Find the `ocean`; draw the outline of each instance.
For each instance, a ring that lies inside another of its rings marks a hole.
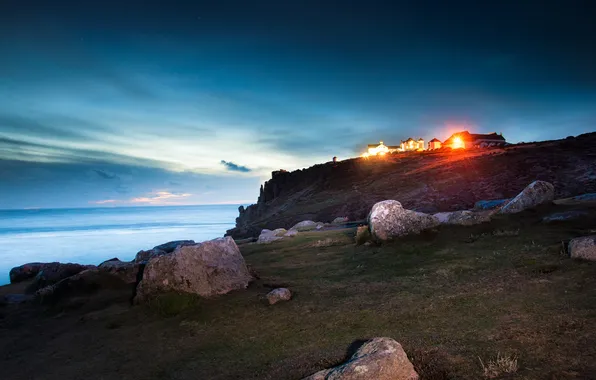
[[[235,219],[238,215],[238,205],[205,205],[200,206],[126,207],[102,208],[15,210],[0,210],[0,286],[9,283],[9,272],[12,267],[31,262],[50,262],[54,261],[96,265],[105,260],[116,257],[124,261],[132,260],[139,250],[150,249],[155,246],[173,240],[191,239],[199,242],[223,236],[227,229],[234,227]]]

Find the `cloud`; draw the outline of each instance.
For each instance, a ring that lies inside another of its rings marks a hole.
[[[93,169],[94,172],[102,178],[110,180],[113,179],[119,179],[118,175],[117,175],[113,173],[97,169]]]
[[[115,203],[119,201],[112,199],[106,199],[108,200],[103,200],[90,202],[90,203],[99,204],[106,204]]]
[[[228,171],[247,172],[251,172],[251,169],[245,166],[239,165],[232,162],[224,161],[226,160],[221,160],[220,163],[226,167]]]
[[[185,198],[189,197],[193,194],[187,193],[173,193],[166,191],[159,191],[150,196],[133,198],[129,201],[132,203],[160,204],[168,203]]]

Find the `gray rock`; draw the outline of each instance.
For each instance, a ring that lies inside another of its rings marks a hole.
[[[380,241],[386,241],[412,234],[418,234],[424,230],[435,227],[440,224],[439,220],[433,216],[415,211],[408,210],[403,208],[400,202],[393,200],[387,200],[376,203],[372,208],[368,218],[370,232],[375,240]]]
[[[176,241],[171,241],[154,247],[153,249],[163,251],[166,253],[172,253],[177,247],[181,246],[192,245],[196,244],[194,240],[180,240]]]
[[[233,290],[246,288],[251,280],[245,261],[233,239],[229,236],[189,246],[180,246],[172,254],[156,257],[150,260],[144,269],[143,278],[137,288],[136,302],[141,302],[158,294],[171,291],[197,294],[203,297],[208,297],[227,293]]]
[[[31,263],[23,264],[23,265],[12,268],[9,273],[10,283],[16,283],[21,282],[29,279],[35,277],[46,263],[33,262]]]
[[[53,263],[49,263],[43,264],[41,269],[35,277],[33,282],[27,287],[27,293],[33,293],[38,290],[47,286],[55,284],[60,281],[87,269],[96,268],[94,265],[83,265],[71,263],[61,263],[55,262]]]
[[[167,254],[167,252],[157,249],[152,249],[150,250],[142,250],[137,253],[135,257],[134,261],[138,263],[144,263],[148,262],[151,258],[162,256]]]
[[[557,222],[571,220],[580,218],[589,214],[585,211],[575,210],[566,211],[562,212],[554,213],[543,218],[542,221],[546,223]]]
[[[283,237],[296,237],[294,236],[298,235],[298,231],[296,230],[291,229],[283,235],[285,236]]]
[[[596,234],[591,236],[581,237],[573,239],[570,242],[568,248],[571,258],[578,258],[592,261],[596,261]]]
[[[322,370],[302,380],[418,380],[419,376],[400,344],[391,338],[381,337],[371,339],[361,346],[355,354],[345,363],[333,368]]]
[[[491,210],[499,208],[511,200],[512,199],[498,199],[496,200],[482,200],[475,203],[474,208],[476,210]]]
[[[330,223],[333,224],[343,224],[348,222],[349,220],[349,218],[347,217],[337,217]]]
[[[291,299],[292,295],[289,289],[285,288],[277,288],[268,293],[266,297],[267,297],[269,304],[272,305],[282,301],[288,301]]]
[[[122,262],[116,258],[104,262],[99,265],[98,268],[101,272],[114,276],[121,278],[125,283],[136,283],[139,275],[139,272],[143,264],[139,262]]]
[[[273,231],[267,229],[263,229],[261,232],[257,241],[258,244],[269,244],[275,241],[281,240],[283,235],[287,232],[285,229],[281,229],[277,229]]]
[[[500,209],[500,213],[517,213],[542,204],[552,202],[554,199],[554,186],[550,183],[543,181],[535,181],[529,185],[520,193],[516,197],[506,204]]]
[[[460,225],[467,226],[479,224],[489,222],[493,213],[494,212],[489,211],[477,212],[466,210],[461,210],[463,211],[445,212],[434,214],[434,217],[438,219],[441,224]]]
[[[308,220],[306,220],[298,223],[293,226],[290,230],[295,230],[299,232],[311,231],[316,229],[318,224],[316,222]]]

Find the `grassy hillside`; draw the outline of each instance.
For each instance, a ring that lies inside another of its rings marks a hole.
[[[350,344],[356,340],[385,335],[400,341],[424,379],[478,379],[484,377],[479,358],[485,363],[499,355],[517,359],[519,369],[507,379],[596,379],[596,263],[571,260],[565,253],[565,243],[572,237],[596,233],[596,206],[553,205],[515,215],[498,217],[490,223],[472,227],[442,227],[438,231],[380,246],[354,246],[352,229],[306,233],[293,239],[267,245],[247,244],[240,246],[245,259],[261,276],[248,289],[208,300],[181,295],[166,295],[149,306],[129,306],[122,294],[99,294],[92,298],[74,300],[48,310],[37,307],[0,307],[0,364],[4,377],[16,380],[33,378],[56,379],[75,378],[98,379],[296,379],[342,361]],[[541,222],[543,215],[579,207],[590,214],[575,221],[548,225]],[[263,297],[271,288],[284,285],[295,293],[290,302],[269,306]],[[10,286],[1,288],[3,293],[11,291]]]

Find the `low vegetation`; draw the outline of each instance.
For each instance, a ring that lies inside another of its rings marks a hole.
[[[355,245],[355,228],[306,233],[266,245],[249,243],[239,245],[244,257],[259,277],[248,289],[212,299],[199,299],[185,295],[168,294],[148,306],[130,306],[127,302],[108,303],[95,297],[51,308],[0,306],[0,363],[4,378],[19,379],[37,378],[40,373],[46,379],[82,378],[205,379],[297,379],[341,362],[349,356],[352,343],[376,336],[392,337],[401,343],[423,379],[470,379],[493,378],[537,379],[581,379],[596,378],[596,264],[569,258],[562,249],[570,239],[596,231],[596,208],[583,207],[589,212],[580,219],[550,224],[541,223],[543,215],[576,206],[546,206],[519,214],[496,216],[491,222],[469,227],[449,226],[383,245]],[[293,293],[292,300],[270,306],[264,296],[275,287],[288,287]]]

